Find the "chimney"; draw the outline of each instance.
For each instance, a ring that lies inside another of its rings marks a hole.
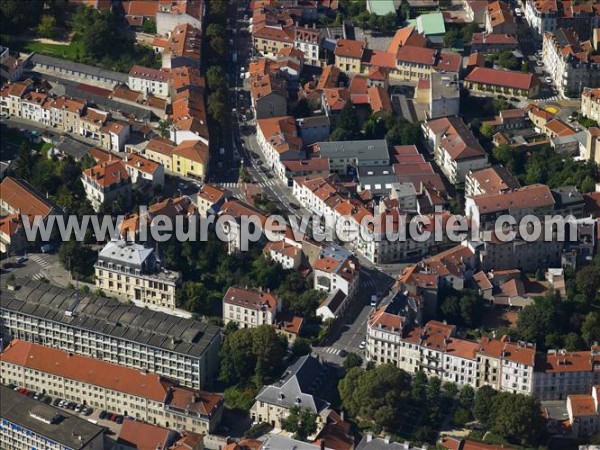
[[[321,439],[320,444],[320,450],[325,450],[325,440],[323,439]]]
[[[366,441],[367,443],[372,441],[373,436],[371,432],[367,433],[366,437]]]

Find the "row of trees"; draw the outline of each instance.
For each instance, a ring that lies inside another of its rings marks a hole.
[[[415,418],[421,417],[410,437],[417,441],[435,443],[437,436],[436,430],[445,418],[445,414],[451,414],[455,425],[462,426],[469,421],[476,419],[487,429],[509,442],[524,445],[534,445],[539,442],[543,432],[544,422],[540,415],[540,405],[533,397],[496,391],[487,385],[476,392],[469,386],[465,386],[460,389],[453,383],[442,383],[438,377],[427,378],[423,371],[417,372],[412,379],[406,372],[390,364],[364,370],[357,367],[349,370],[338,386],[343,408],[361,423],[378,431],[394,432],[403,429],[410,422],[414,425]]]
[[[71,24],[73,32],[73,41],[81,43],[82,51],[78,51],[76,59],[82,62],[102,66],[116,71],[128,72],[134,64],[158,68],[160,64],[152,48],[136,44],[134,36],[123,33],[122,20],[110,11],[101,12],[96,9],[81,5],[71,17]]]
[[[361,131],[361,122],[357,108],[352,102],[347,102],[336,121],[330,137],[331,141],[346,140],[377,139],[386,139],[389,146],[417,144],[420,136],[420,123],[411,123],[400,117],[397,117],[390,113],[377,113],[370,115],[364,123]]]
[[[571,185],[575,186],[583,192],[592,192],[595,188],[596,180],[600,179],[600,168],[591,161],[576,161],[572,158],[565,158],[548,145],[536,150],[530,155],[525,154],[507,145],[499,145],[493,149],[492,156],[495,162],[502,164],[510,170],[519,180],[528,185],[538,183],[547,184],[552,188]]]

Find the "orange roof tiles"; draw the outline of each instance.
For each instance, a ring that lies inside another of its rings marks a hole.
[[[274,313],[277,309],[278,301],[276,294],[256,289],[246,289],[238,287],[230,287],[225,294],[223,298],[223,303],[235,305],[254,310],[262,310],[264,307]]]
[[[252,31],[252,35],[254,38],[258,38],[266,40],[288,43],[293,43],[294,31],[293,27],[269,26],[265,25],[258,27]]]
[[[579,352],[573,352],[548,354],[544,354],[535,370],[543,371],[547,373],[562,372],[589,372],[593,370],[591,351],[581,351]]]
[[[202,164],[207,164],[209,157],[209,151],[208,146],[204,143],[200,141],[183,141],[173,150],[173,154],[192,161]]]
[[[442,118],[428,121],[425,123],[435,134],[442,133],[442,137],[439,145],[450,156],[452,160],[460,160],[485,157],[486,154],[481,145],[467,126],[459,116],[450,116]]]
[[[125,420],[121,428],[117,441],[118,444],[130,446],[139,450],[151,450],[164,449],[168,442],[172,430],[138,421],[130,420]]]
[[[519,182],[509,170],[502,166],[495,166],[476,171],[468,175],[477,182],[484,192],[490,194],[495,193],[497,194],[509,190],[513,190],[521,187]]]
[[[18,214],[13,214],[0,218],[0,232],[8,236],[14,236],[23,225],[22,224],[21,216],[17,215]],[[30,217],[30,221],[34,221]]]
[[[316,89],[333,88],[337,86],[338,80],[341,73],[340,69],[332,65],[329,65],[324,68],[318,81]]]
[[[297,132],[295,119],[291,116],[285,116],[283,117],[267,118],[257,120],[257,126],[261,131],[262,134],[276,152],[281,154],[290,151],[299,152],[302,148],[302,141]]]
[[[364,42],[360,41],[351,40],[345,39],[338,39],[335,50],[335,54],[336,56],[359,59],[362,58],[365,46]]]
[[[165,138],[159,137],[154,137],[146,144],[145,150],[147,150],[159,153],[166,155],[172,155],[173,151],[175,148],[175,144],[169,140]]]
[[[382,87],[378,86],[373,86],[368,89],[368,94],[372,111],[377,112],[381,111],[392,112],[393,110],[391,102],[386,90]]]
[[[531,366],[535,366],[535,360],[536,352],[534,347],[527,345],[522,345],[518,343],[506,342],[503,349],[503,358],[506,360],[512,361],[522,365]]]
[[[522,187],[506,193],[498,194],[484,194],[472,197],[474,201],[481,213],[487,213],[505,210],[511,210],[523,208],[536,208],[553,206],[555,202],[548,186],[540,184],[535,184]]]
[[[227,191],[217,186],[204,183],[198,192],[198,196],[202,198],[211,202],[215,203],[227,195]]]
[[[546,123],[545,128],[557,136],[570,136],[576,133],[575,129],[573,129],[570,125],[558,118],[554,118]]]
[[[159,5],[159,1],[145,1],[133,0],[131,1],[123,2],[122,5],[126,15],[130,15],[148,17],[155,18],[158,10]]]
[[[431,66],[435,65],[436,55],[436,51],[432,49],[407,45],[400,48],[397,53],[396,58],[399,61],[419,64]]]
[[[514,71],[486,68],[484,67],[477,67],[464,79],[470,82],[498,86],[507,87],[515,89],[528,90],[539,84],[539,81],[535,75],[531,73],[526,73]]]
[[[170,406],[188,412],[196,413],[206,416],[212,415],[222,402],[223,397],[217,394],[204,391],[195,390],[188,388],[176,386],[177,387],[170,387],[166,403]]]
[[[388,47],[387,52],[392,54],[395,58],[401,46],[408,45],[419,47],[425,47],[427,43],[427,38],[421,35],[416,31],[415,27],[411,25],[407,27],[401,28],[397,30]]]
[[[476,342],[453,338],[447,341],[446,348],[446,353],[452,356],[455,356],[471,360],[476,360],[476,356],[479,346]]]
[[[133,65],[129,72],[129,77],[139,78],[159,82],[165,82],[169,80],[170,74],[170,70],[166,69],[154,69],[137,65]]]
[[[104,188],[130,179],[129,174],[122,160],[117,159],[99,164],[83,171],[83,174],[87,177],[93,180],[100,186]]]
[[[569,395],[567,398],[567,403],[570,404],[573,417],[592,416],[597,416],[598,414],[596,407],[594,398],[590,395]]]
[[[186,57],[195,60],[200,61],[201,55],[201,42],[202,34],[200,30],[187,23],[176,26],[170,37],[166,51],[177,57]]]
[[[144,172],[148,174],[152,174],[159,168],[159,164],[134,153],[129,153],[124,157],[123,161],[127,166],[131,166],[137,170]]]
[[[0,183],[0,197],[4,203],[8,204],[13,209],[19,211],[20,214],[24,214],[30,216],[40,216],[45,217],[51,213],[54,208],[53,204],[43,197],[41,193],[25,181],[8,176]]]
[[[164,402],[170,383],[154,373],[143,373],[137,370],[60,350],[20,340],[15,338],[0,356],[0,361],[13,364],[46,373],[109,389],[142,398],[146,398],[158,402]]]

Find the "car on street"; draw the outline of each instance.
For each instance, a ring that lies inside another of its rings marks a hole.
[[[99,413],[99,418],[102,419],[108,418],[107,417],[108,414],[107,411],[103,410]]]
[[[27,261],[27,257],[23,256],[16,258],[15,262],[17,265],[21,265],[25,263]]]
[[[537,66],[542,67],[544,65],[543,62],[538,60],[536,63]]]
[[[122,424],[124,419],[122,415],[118,415],[115,420],[116,423],[118,424]]]
[[[543,80],[547,83],[551,84],[553,82],[552,78],[548,77],[547,77]]]
[[[338,355],[343,358],[345,358],[347,355],[348,354],[346,350],[343,349],[339,351]]]
[[[361,350],[364,350],[366,347],[366,341],[364,340],[362,340],[359,346],[360,351]]]
[[[52,402],[52,406],[59,406],[59,405],[61,401],[61,399],[59,398],[55,398]]]

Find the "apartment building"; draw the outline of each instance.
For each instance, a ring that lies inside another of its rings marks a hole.
[[[336,45],[334,53],[335,57],[335,66],[343,72],[350,73],[361,73],[361,61],[365,50],[365,46],[364,42],[346,39],[338,39]]]
[[[208,174],[210,159],[210,153],[208,144],[201,140],[187,140],[179,143],[173,150],[171,167],[172,171],[182,176],[195,178],[200,180],[204,180]]]
[[[357,167],[362,166],[389,166],[390,162],[387,147],[387,142],[383,139],[381,140],[349,141],[342,141],[320,142],[315,145],[315,149],[321,158],[325,158],[329,160],[330,170],[332,172],[345,175],[356,173]]]
[[[100,251],[95,268],[95,285],[106,292],[131,301],[137,302],[141,305],[156,306],[172,309],[176,309],[176,292],[181,282],[181,273],[161,268],[159,259],[154,249],[145,247],[139,244],[122,241],[111,241]]]
[[[495,95],[502,94],[506,96],[511,96],[523,98],[532,98],[538,95],[541,83],[535,74],[522,72],[480,67],[476,67],[465,78],[465,86],[475,92],[490,95]]]
[[[484,53],[501,52],[507,50],[511,51],[518,47],[518,41],[515,35],[502,33],[473,33],[471,43],[471,53],[478,52]]]
[[[199,30],[202,29],[207,4],[203,1],[197,0],[189,0],[181,2],[159,2],[159,7],[156,13],[157,35],[167,35],[180,25],[189,24]]]
[[[121,196],[125,201],[130,198],[132,187],[131,178],[123,161],[119,159],[114,159],[97,165],[83,171],[81,178],[87,198],[96,212],[100,211],[103,204],[109,204]]]
[[[20,116],[21,112],[21,101],[23,96],[34,88],[34,82],[30,78],[23,81],[14,82],[9,82],[4,85],[0,91],[0,111],[4,114],[11,116]]]
[[[405,45],[400,47],[395,55],[396,66],[395,69],[390,71],[390,77],[404,81],[417,82],[421,79],[426,79],[430,78],[431,74],[436,71],[447,73],[449,77],[459,76],[461,70],[462,58],[459,54],[438,50],[410,45]]]
[[[12,215],[16,214],[29,216],[32,221],[36,216],[41,218],[42,220],[46,220],[48,216],[61,213],[59,207],[49,200],[40,192],[24,180],[6,176],[0,184],[0,207],[4,213]]]
[[[347,250],[341,247],[335,246],[330,246],[325,248],[321,251],[320,256],[313,264],[314,276],[314,289],[330,293],[334,292],[338,288],[350,299],[354,298],[359,286],[359,264],[357,259]]]
[[[559,14],[558,9],[558,0],[527,0],[525,4],[525,17],[530,27],[534,32],[535,36],[541,39],[546,32],[554,32],[557,27],[557,19]]]
[[[592,54],[594,45],[589,41],[582,42],[576,32],[570,28],[560,28],[553,32],[546,32],[543,36],[542,58],[554,83],[561,94],[567,96],[580,96],[584,87],[595,88],[600,87],[600,56]]]
[[[257,142],[264,154],[268,164],[280,178],[287,181],[285,167],[283,164],[284,161],[305,159],[302,140],[299,136],[295,119],[291,116],[284,116],[282,117],[266,118],[257,120]]]
[[[219,210],[221,206],[230,195],[230,192],[217,186],[205,183],[201,187],[196,197],[196,202],[200,217],[206,217],[212,214],[216,214]]]
[[[252,29],[252,35],[253,45],[257,52],[261,53],[264,56],[274,58],[283,48],[290,47],[294,47],[295,28],[291,26],[279,25],[261,25]]]
[[[304,63],[314,66],[320,66],[319,60],[319,56],[321,40],[321,32],[314,27],[309,29],[307,24],[304,28],[300,27],[296,28],[294,32],[294,47],[304,53]]]
[[[465,196],[474,196],[486,194],[499,194],[520,188],[520,183],[508,169],[501,165],[495,166],[479,170],[472,171],[466,176],[465,183]]]
[[[450,182],[454,184],[464,183],[466,176],[470,171],[480,169],[489,165],[486,153],[481,146],[479,142],[459,116],[450,116],[424,122],[422,128],[426,139],[435,156],[435,160]]]
[[[510,6],[506,3],[502,1],[493,1],[488,4],[485,14],[485,28],[487,33],[506,34],[515,35],[517,30],[515,20]]]
[[[173,429],[186,429],[195,433],[208,433],[214,430],[220,421],[224,404],[223,399],[220,395],[178,386],[173,382],[154,373],[141,371],[29,342],[14,339],[0,356],[0,376],[4,384],[12,383],[27,389],[91,406],[96,409],[113,411],[121,415],[134,417],[138,420]]]
[[[548,400],[565,400],[567,396],[591,392],[592,387],[600,381],[600,364],[599,353],[595,347],[591,351],[569,352],[563,350],[551,350],[546,354],[539,354],[536,362],[534,392],[535,397],[543,401]]]
[[[273,325],[277,314],[281,309],[281,303],[276,293],[271,293],[270,290],[236,287],[230,287],[227,291],[223,298],[223,321],[225,325],[232,321],[238,324],[240,328],[254,328],[263,325]]]
[[[49,450],[104,450],[104,431],[102,427],[89,421],[28,397],[4,386],[0,386],[0,447],[13,450],[28,450],[34,448],[41,448]]]
[[[173,156],[173,152],[176,146],[174,143],[167,139],[156,136],[148,141],[141,152],[142,155],[148,159],[157,163],[164,167],[165,171],[173,172],[172,162]]]
[[[191,22],[184,22],[170,29],[167,43],[161,55],[163,69],[174,69],[182,67],[198,67],[201,60],[201,46],[202,34],[201,29],[197,27]]]
[[[328,366],[312,355],[304,355],[287,368],[280,380],[273,384],[262,387],[255,399],[255,402],[250,411],[253,422],[257,423],[265,422],[277,429],[281,429],[283,420],[289,415],[290,409],[297,407],[303,410],[307,410],[317,415],[316,421],[317,427],[315,434],[318,434],[325,425],[327,417],[330,411],[328,402],[318,397],[321,393],[325,392],[331,374]]]
[[[270,259],[282,265],[283,269],[288,270],[297,270],[300,266],[303,259],[303,255],[301,245],[293,241],[285,239],[277,242],[268,242],[263,249],[263,254],[267,256]]]
[[[145,97],[152,95],[164,99],[169,97],[169,87],[170,71],[156,69],[135,65],[131,69],[128,76],[128,85],[131,90],[143,93]]]
[[[83,294],[73,290],[63,289],[44,283],[25,281],[17,291],[3,291],[0,297],[0,311],[5,339],[20,339],[107,361],[138,370],[147,370],[177,381],[183,385],[198,389],[206,385],[218,366],[218,351],[220,343],[219,327],[204,322],[182,318],[140,307],[121,303],[117,300]]]
[[[554,207],[555,201],[550,190],[547,185],[537,184],[533,184],[508,191],[497,193],[488,193],[466,197],[465,212],[466,217],[471,218],[474,226],[478,226],[482,230],[488,230],[494,228],[497,217],[504,215],[509,215],[513,217],[517,223],[524,217],[532,214],[542,219],[545,214],[552,213]]]
[[[19,116],[25,119],[36,122],[43,122],[44,117],[45,115],[43,105],[47,98],[47,93],[36,91],[28,91],[21,99],[21,110]]]
[[[287,101],[288,97],[287,90],[287,85],[285,79],[273,73],[259,74],[258,73],[251,76],[250,81],[250,90],[252,105],[257,119],[286,116],[287,112]]]
[[[585,116],[600,123],[600,88],[593,89],[585,87],[582,93],[581,108],[581,113]]]

